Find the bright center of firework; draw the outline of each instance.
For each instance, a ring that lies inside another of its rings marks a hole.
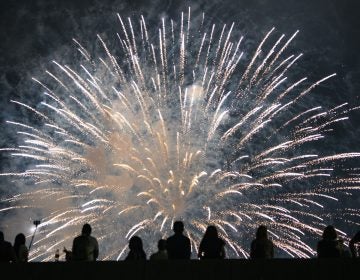
[[[203,100],[203,96],[204,90],[202,87],[203,86],[196,85],[192,85],[186,88],[186,89],[189,93],[189,97],[191,100],[198,101]]]
[[[30,258],[38,260],[52,260],[54,248],[68,247],[84,222],[91,223],[100,242],[102,260],[121,258],[126,251],[128,239],[135,234],[141,236],[154,249],[158,238],[170,236],[174,219],[183,219],[195,253],[205,228],[210,224],[216,225],[226,244],[229,257],[248,256],[249,242],[259,224],[266,224],[277,249],[291,256],[309,257],[315,253],[304,240],[304,236],[320,234],[327,216],[325,200],[336,200],[335,195],[340,189],[350,193],[357,188],[358,177],[333,178],[332,174],[337,162],[360,156],[356,153],[321,156],[307,151],[312,142],[320,140],[333,123],[346,119],[347,108],[345,104],[326,110],[302,101],[314,87],[334,75],[328,76],[306,87],[302,85],[306,78],[290,83],[286,82],[288,71],[302,55],[288,55],[286,49],[297,33],[284,42],[284,35],[268,47],[273,30],[268,33],[247,63],[242,60],[242,39],[235,36],[234,25],[218,27],[214,25],[191,26],[190,10],[188,16],[182,15],[179,23],[162,21],[160,29],[149,30],[143,16],[136,25],[130,18],[125,21],[119,16],[121,28],[116,47],[110,46],[98,35],[103,52],[91,55],[82,44],[74,40],[83,58],[79,64],[72,67],[55,62],[44,82],[34,79],[43,89],[45,99],[37,109],[16,101],[12,101],[30,110],[43,122],[40,126],[11,121],[22,139],[18,147],[6,149],[13,156],[27,159],[25,170],[2,175],[16,176],[34,182],[11,201],[17,205],[9,208],[39,208],[43,214],[39,238]]]

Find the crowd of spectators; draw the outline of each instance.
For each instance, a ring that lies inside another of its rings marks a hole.
[[[160,239],[158,242],[158,251],[152,254],[149,259],[152,260],[164,260],[191,259],[191,243],[189,238],[184,235],[184,225],[182,221],[176,221],[173,225],[174,234],[166,239]],[[92,229],[89,224],[83,225],[81,234],[73,239],[72,251],[64,249],[66,256],[66,261],[96,261],[99,255],[99,246],[96,238],[91,235]],[[226,243],[219,235],[217,229],[214,225],[209,225],[207,228],[198,248],[198,258],[202,260],[207,259],[226,259],[225,249]],[[29,249],[26,246],[26,239],[24,234],[20,233],[15,238],[14,245],[4,239],[4,234],[0,230],[0,262],[28,262]],[[338,238],[336,230],[333,226],[329,225],[323,231],[322,238],[317,245],[317,258],[338,258],[346,256],[346,251],[342,240]],[[251,242],[250,251],[250,259],[269,259],[274,258],[274,243],[269,239],[266,225],[260,225],[257,230],[255,239]],[[128,246],[129,251],[125,259],[126,261],[147,259],[142,240],[139,236],[134,235],[130,238]],[[360,230],[349,242],[350,253],[354,257],[359,257],[359,253],[355,245],[360,242]]]

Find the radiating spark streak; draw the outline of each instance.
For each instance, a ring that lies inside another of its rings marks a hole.
[[[65,223],[61,226],[50,232],[46,235],[47,238],[52,235],[56,232],[64,228],[65,228],[71,224],[72,224],[78,220],[79,220],[83,217],[76,217],[72,219],[69,222]]]
[[[259,45],[256,51],[255,52],[254,56],[253,56],[251,61],[247,67],[239,83],[240,85],[243,81],[243,80],[247,78],[250,71],[256,59],[260,53],[263,45],[270,35],[275,29],[274,26],[266,35]]]
[[[74,43],[75,41],[76,46],[77,44],[79,48],[80,48],[81,52],[85,57],[88,60],[92,59],[91,58],[91,56],[85,48],[74,38],[72,39]]]
[[[216,196],[219,197],[223,197],[225,195],[229,195],[234,194],[243,195],[242,193],[236,190],[228,190],[217,194]]]
[[[268,69],[271,69],[271,67],[276,61],[282,53],[288,46],[293,40],[297,35],[299,32],[299,30],[297,30],[289,39],[277,54],[276,56],[270,64],[269,63]]]
[[[207,220],[210,221],[211,219],[211,211],[210,207],[205,207],[205,209],[206,209],[208,213]]]
[[[258,131],[264,127],[266,123],[270,122],[270,120],[269,120],[262,122],[262,123],[255,127],[244,137],[239,141],[238,146],[239,147],[244,146],[245,143],[250,140],[252,136],[258,132]]]
[[[95,199],[93,200],[83,204],[83,205],[80,206],[83,207],[96,203],[101,202],[109,202],[109,200],[105,199]]]
[[[319,80],[313,84],[305,90],[301,92],[298,96],[298,97],[295,98],[294,102],[295,102],[302,97],[307,94],[314,88],[323,82],[337,75],[336,74],[336,73],[332,74],[331,74]]]
[[[254,83],[258,76],[261,70],[265,67],[266,63],[272,54],[273,54],[275,49],[281,41],[285,36],[286,35],[282,34],[275,44],[273,46],[270,51],[269,51],[267,55],[263,60],[261,64],[255,71],[255,72],[251,78],[250,83],[250,84],[254,84]]]
[[[119,212],[118,215],[120,215],[131,210],[139,208],[141,206],[133,206],[129,207]]]
[[[40,112],[25,104],[14,100],[9,101],[16,104],[17,104],[30,110],[41,117],[42,118],[48,121],[50,121],[48,117]]]
[[[8,207],[0,209],[0,212],[2,212],[10,210],[17,209],[30,208],[30,206],[11,206],[13,207]]]

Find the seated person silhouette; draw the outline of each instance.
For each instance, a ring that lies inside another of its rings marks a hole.
[[[64,246],[63,251],[65,254],[65,261],[68,262],[72,261],[72,251],[66,249],[66,246],[65,248]]]
[[[355,236],[350,240],[349,245],[352,256],[352,257],[356,258],[354,257],[359,257],[359,249],[357,253],[356,251],[355,244],[358,243],[360,243],[360,231],[358,232],[357,232]]]
[[[16,258],[17,262],[27,262],[28,260],[28,249],[25,244],[26,243],[26,239],[24,234],[22,233],[20,233],[16,235],[13,248],[14,248]]]
[[[155,253],[150,256],[150,260],[167,260],[168,258],[168,256],[166,248],[166,240],[162,239],[161,238],[158,242],[158,252]]]
[[[0,262],[15,262],[16,260],[16,258],[14,250],[10,242],[4,240],[4,236],[3,232],[0,231]]]
[[[318,258],[337,258],[341,257],[342,253],[341,246],[342,245],[338,238],[335,228],[331,225],[328,225],[324,230],[322,236],[322,240],[319,241],[317,245],[317,254]]]
[[[84,224],[82,228],[82,232],[80,236],[78,236],[73,240],[72,251],[72,260],[75,261],[94,261],[98,258],[99,252],[99,248],[97,240],[93,237],[91,236],[91,232],[92,230],[90,225],[88,224]]]
[[[251,259],[270,259],[274,257],[274,246],[272,241],[268,239],[267,231],[267,227],[264,225],[260,225],[257,230],[256,234],[256,238],[252,241],[251,245],[250,256]]]
[[[173,225],[173,230],[175,234],[171,236],[167,239],[166,244],[169,259],[190,259],[191,254],[191,250],[190,239],[187,237],[183,235],[184,227],[184,226],[183,222],[179,221],[175,221]]]
[[[143,249],[143,245],[142,240],[141,238],[137,236],[134,236],[130,238],[129,243],[129,248],[130,250],[125,260],[146,260],[146,255]]]
[[[203,238],[200,243],[198,254],[199,259],[224,259],[225,257],[225,252],[224,248],[225,244],[224,240],[218,237],[218,233],[216,227],[212,225],[211,225],[207,227],[207,228]]]

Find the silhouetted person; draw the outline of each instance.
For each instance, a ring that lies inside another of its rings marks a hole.
[[[190,259],[191,251],[190,239],[187,237],[183,235],[184,227],[184,226],[183,222],[179,221],[175,221],[173,226],[173,230],[175,234],[168,238],[166,242],[167,244],[167,250],[169,259]]]
[[[167,260],[168,258],[168,254],[166,248],[166,240],[162,239],[161,238],[158,242],[158,252],[155,253],[150,256],[150,260]]]
[[[65,261],[68,262],[72,261],[72,251],[66,249],[66,246],[65,248],[64,246],[63,251],[65,254]]]
[[[267,227],[263,225],[262,225],[258,227],[256,234],[256,239],[252,241],[251,245],[250,258],[255,259],[270,259],[274,257],[274,246],[272,241],[268,239],[267,231]]]
[[[25,244],[26,240],[25,235],[22,233],[20,233],[16,235],[14,243],[14,250],[17,262],[27,262],[28,260],[28,249]]]
[[[319,241],[317,245],[317,254],[318,258],[337,258],[341,257],[342,253],[341,249],[342,245],[338,238],[335,228],[333,226],[329,225],[324,230],[322,236],[322,240]]]
[[[4,240],[4,236],[3,232],[0,231],[0,262],[15,262],[16,260],[15,253],[11,243]]]
[[[91,232],[92,230],[90,225],[88,224],[84,224],[82,228],[82,232],[80,236],[78,236],[73,240],[72,253],[72,260],[77,261],[94,261],[98,258],[99,252],[98,242],[97,242],[96,238],[95,238],[91,236]]]
[[[356,233],[354,237],[350,240],[349,245],[350,250],[353,258],[358,257],[359,257],[359,252],[360,251],[356,252],[355,243],[359,243],[360,241],[360,231]]]
[[[146,260],[146,255],[143,249],[143,245],[142,240],[141,238],[137,236],[134,236],[130,238],[129,243],[129,248],[130,250],[125,260]]]
[[[218,233],[216,227],[212,225],[211,225],[207,227],[207,228],[202,240],[201,240],[198,253],[198,257],[201,259],[224,259],[225,257],[225,252],[224,248],[225,244],[224,240],[218,237]]]

